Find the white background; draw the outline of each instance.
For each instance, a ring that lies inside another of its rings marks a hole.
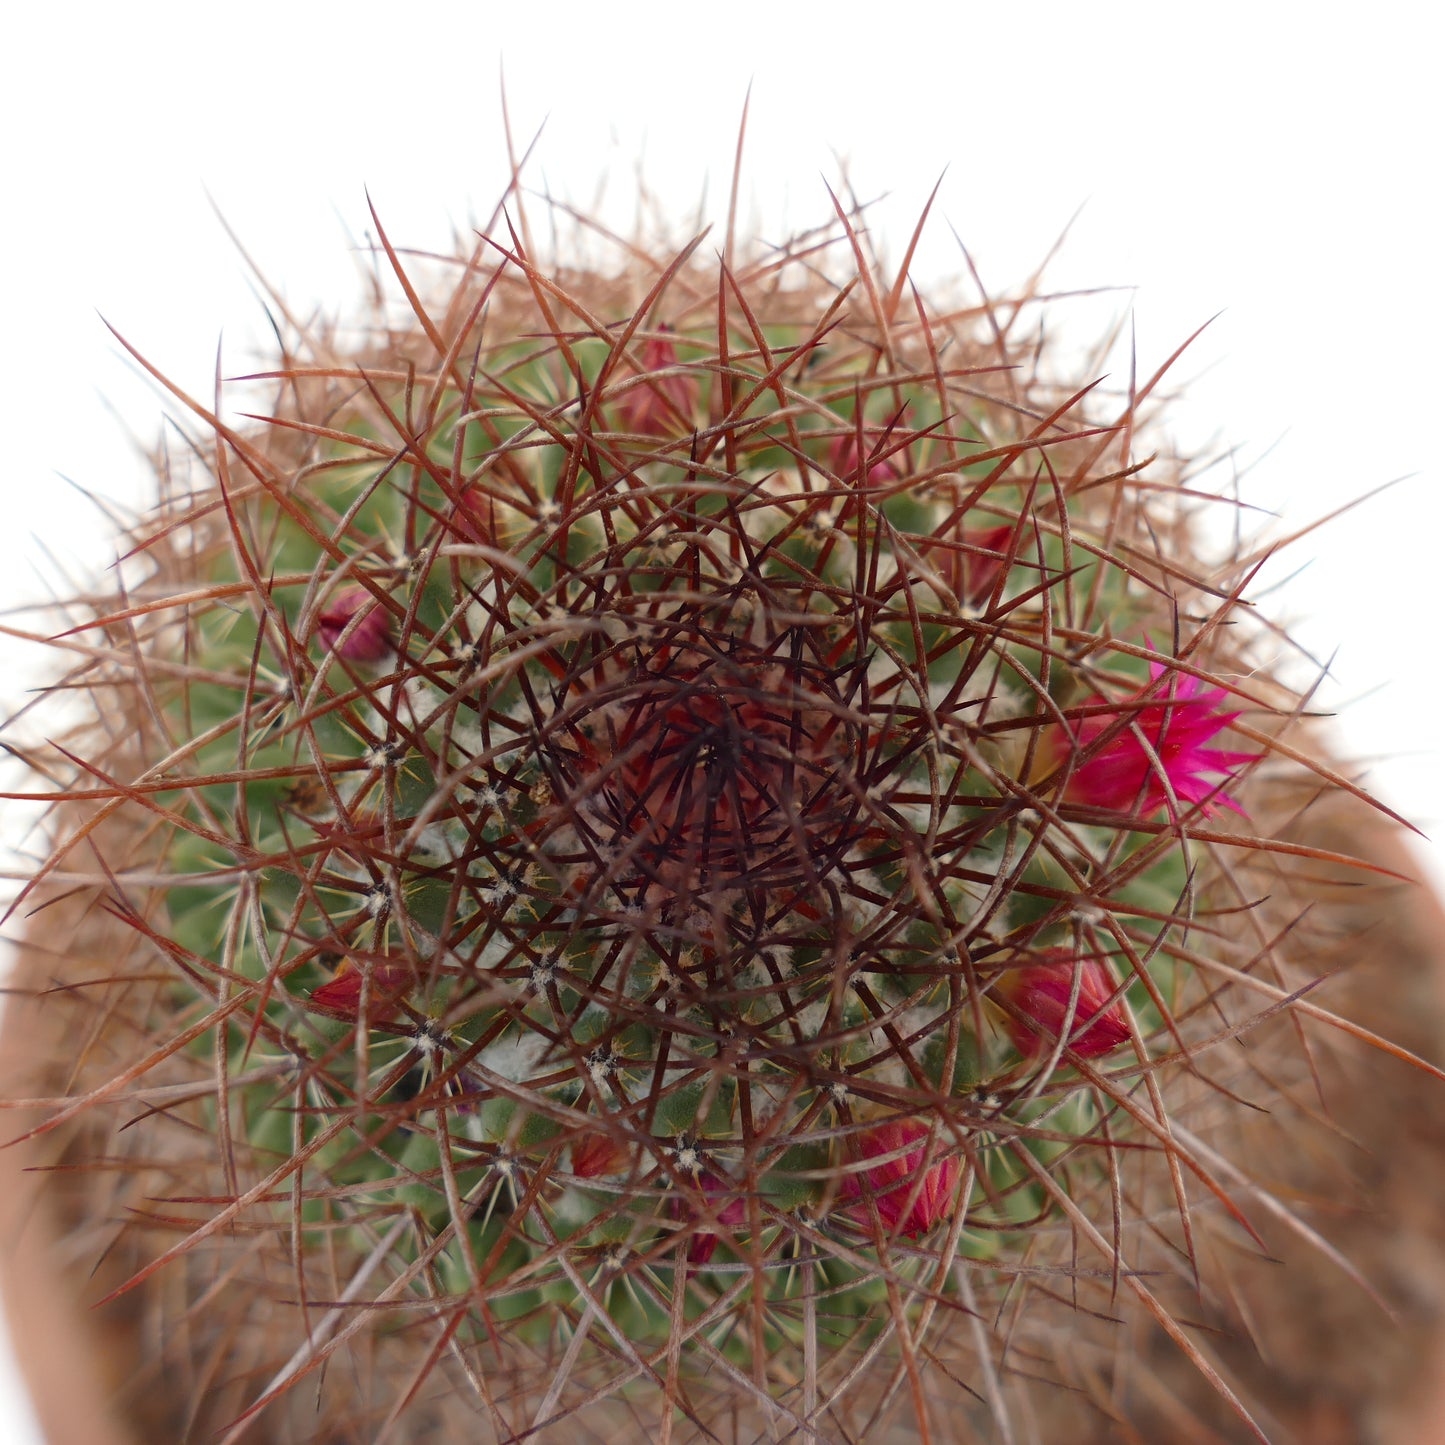
[[[1419,31],[1420,5],[1028,3],[925,5],[676,0],[666,4],[253,3],[31,7],[7,23],[0,272],[6,283],[0,351],[0,600],[35,599],[56,575],[37,538],[77,577],[106,564],[109,523],[77,488],[132,506],[145,492],[126,427],[147,446],[156,439],[163,403],[135,377],[100,315],[181,383],[209,396],[218,352],[228,374],[253,368],[266,334],[263,312],[206,193],[298,311],[335,310],[357,293],[355,247],[368,230],[366,186],[394,240],[436,246],[488,213],[507,181],[500,98],[502,72],[519,145],[543,128],[529,180],[589,207],[610,170],[604,204],[625,227],[638,168],[669,218],[724,211],[739,114],[752,81],[743,213],[769,238],[826,217],[841,158],[860,197],[891,196],[874,217],[897,258],[934,182],[946,171],[921,277],[962,270],[951,224],[996,290],[1024,279],[1082,205],[1051,275],[1056,286],[1115,286],[1108,312],[1131,317],[1142,374],[1218,312],[1177,373],[1192,380],[1173,427],[1185,443],[1235,447],[1245,498],[1281,515],[1280,534],[1400,476],[1410,479],[1298,544],[1271,580],[1298,571],[1268,604],[1334,665],[1322,702],[1339,713],[1345,754],[1369,765],[1369,784],[1429,832],[1445,832],[1440,671],[1442,299],[1439,36]],[[31,1445],[36,1437],[0,1374],[0,1440]],[[12,698],[26,674],[7,648],[0,661]]]

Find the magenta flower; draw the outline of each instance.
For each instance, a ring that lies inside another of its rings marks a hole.
[[[665,327],[662,332],[645,340],[642,349],[642,372],[648,378],[645,382],[630,385],[617,402],[620,421],[625,430],[651,436],[664,437],[690,428],[700,389],[697,375],[676,371],[678,364],[677,350]]]
[[[880,1124],[850,1142],[850,1152],[856,1160],[877,1159],[877,1163],[842,1176],[841,1197],[855,1202],[847,1210],[861,1225],[871,1226],[870,1198],[887,1233],[917,1237],[930,1229],[953,1210],[960,1169],[958,1157],[937,1157],[944,1140],[936,1135],[930,1166],[923,1173],[930,1128],[919,1119],[899,1119]]]
[[[326,648],[353,663],[375,663],[385,658],[392,650],[389,615],[364,586],[347,586],[333,594],[316,618],[316,633]],[[347,630],[357,617],[361,618],[347,635]]]
[[[1116,985],[1102,962],[1090,957],[1075,958],[1065,950],[1047,950],[1041,962],[1006,971],[995,984],[995,991],[1015,1007],[1005,1022],[1016,1047],[1028,1058],[1052,1048],[1063,1034],[1070,1049],[1080,1057],[1093,1058],[1108,1054],[1128,1042],[1131,1037],[1122,998],[1115,998]],[[1072,1017],[1069,1010],[1076,970],[1080,979]]]
[[[1165,689],[1154,688],[1166,670],[1162,664],[1150,662],[1151,683],[1134,698],[1117,704],[1097,694],[1087,701],[1086,709],[1107,705],[1108,710],[1093,712],[1074,723],[1075,749],[1080,759],[1070,775],[1063,795],[1064,801],[1144,816],[1171,805],[1171,796],[1180,805],[1198,805],[1207,817],[1221,804],[1242,815],[1243,811],[1212,777],[1231,774],[1260,755],[1210,746],[1212,740],[1241,714],[1222,711],[1228,696],[1222,688],[1204,688],[1198,678],[1172,673]]]

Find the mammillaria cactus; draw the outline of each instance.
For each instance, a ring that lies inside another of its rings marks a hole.
[[[116,594],[88,602],[54,640],[74,660],[63,691],[93,706],[55,745],[25,749],[52,804],[52,850],[27,891],[41,1034],[64,1038],[28,1091],[41,1108],[30,1138],[63,1142],[61,1188],[112,1307],[133,1309],[139,1343],[132,1408],[160,1440],[558,1439],[562,1430],[677,1439],[1014,1439],[1050,1395],[1116,1418],[1118,1362],[1099,1322],[1138,1316],[1171,1337],[1251,1435],[1264,1437],[1181,1313],[1207,1231],[1249,1242],[1259,1192],[1226,1157],[1234,1116],[1309,1074],[1311,1033],[1335,1022],[1312,1001],[1293,882],[1333,856],[1277,835],[1286,811],[1344,786],[1299,738],[1302,701],[1260,670],[1274,641],[1247,604],[1255,555],[1209,554],[1190,518],[1207,498],[1182,464],[1135,447],[1163,372],[1124,393],[1051,378],[1036,346],[1039,299],[928,298],[874,257],[852,214],[779,250],[644,252],[574,270],[501,228],[455,259],[412,263],[383,241],[403,307],[376,313],[363,340],[288,332],[253,424],[238,430],[198,401],[195,457],[162,465],[159,508],[136,527]]]

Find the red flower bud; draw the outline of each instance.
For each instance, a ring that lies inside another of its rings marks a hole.
[[[678,356],[674,343],[663,327],[663,333],[648,338],[643,342],[641,371],[647,381],[630,384],[617,403],[620,424],[624,430],[652,436],[665,437],[691,428],[700,389],[699,378],[694,374],[676,371]]]
[[[687,1222],[702,1220],[715,1221],[720,1225],[735,1228],[746,1220],[746,1205],[744,1199],[733,1191],[729,1183],[711,1172],[702,1171],[686,1190],[673,1195],[670,1202],[670,1210],[674,1219]],[[688,1238],[687,1256],[690,1263],[701,1266],[709,1263],[718,1242],[718,1235],[708,1230],[695,1230]],[[720,1197],[726,1194],[733,1196],[719,1207]]]
[[[330,981],[313,991],[309,1000],[312,1008],[329,1015],[355,1022],[360,1008],[364,973],[352,959],[344,958]],[[396,1018],[400,1011],[400,998],[415,981],[414,970],[407,964],[376,963],[371,968],[367,1015],[367,1023],[388,1022]]]
[[[960,1164],[958,1157],[939,1157],[948,1140],[918,1119],[900,1119],[881,1124],[848,1141],[848,1153],[857,1161],[874,1159],[879,1162],[844,1175],[841,1188],[842,1198],[857,1201],[848,1211],[860,1224],[871,1228],[870,1198],[887,1233],[917,1237],[948,1216],[955,1206]],[[932,1151],[926,1142],[933,1133]],[[924,1171],[925,1158],[932,1160]]]
[[[1107,1054],[1128,1042],[1131,1036],[1122,997],[1115,998],[1116,986],[1102,961],[1089,957],[1075,958],[1064,950],[1049,950],[1045,961],[1007,971],[996,983],[995,992],[1007,999],[1018,1013],[1010,1015],[1006,1024],[1016,1047],[1029,1058],[1052,1048],[1061,1035],[1066,1033],[1068,1047],[1080,1057],[1093,1058]],[[1076,971],[1078,976],[1078,992],[1072,1016],[1069,1011]]]
[[[970,605],[979,606],[991,597],[1000,576],[1006,569],[1014,528],[1005,525],[994,528],[963,531],[963,542],[979,551],[953,552],[956,576],[953,580],[956,595]],[[994,556],[987,553],[1002,554]]]
[[[493,498],[485,488],[470,484],[462,490],[452,514],[450,525],[459,540],[482,545],[498,546],[497,506]]]
[[[390,620],[386,610],[365,587],[349,585],[334,594],[316,617],[316,633],[326,648],[351,662],[375,663],[391,653]]]
[[[958,601],[972,608],[981,608],[991,600],[1001,577],[1007,572],[1013,558],[1022,558],[1026,564],[1031,554],[1022,535],[1015,543],[1015,528],[1009,524],[995,527],[948,529],[936,536],[921,540],[920,547]]]
[[[842,481],[849,481],[855,478],[859,468],[859,454],[858,437],[854,430],[835,436],[830,442],[827,455],[828,468]],[[866,479],[869,486],[885,486],[902,478],[902,472],[892,455],[870,462]],[[889,450],[892,444],[886,431],[872,427],[864,429],[863,437],[865,460],[880,450]]]
[[[578,1177],[588,1179],[617,1174],[625,1171],[631,1161],[632,1149],[628,1142],[604,1131],[588,1131],[577,1136],[571,1143],[571,1172]]]

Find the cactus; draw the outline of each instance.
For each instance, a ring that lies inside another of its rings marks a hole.
[[[158,460],[159,506],[134,528],[115,595],[82,600],[53,643],[71,657],[63,740],[23,749],[52,808],[50,851],[25,891],[50,1023],[67,1045],[30,1092],[47,1100],[29,1138],[61,1140],[81,1248],[103,1264],[105,1309],[130,1309],[140,1346],[131,1406],[157,1439],[554,1439],[571,1430],[673,1440],[1011,1439],[1046,1395],[1112,1417],[1116,1366],[1098,1321],[1134,1317],[1164,1331],[1253,1438],[1265,1436],[1185,1319],[1205,1231],[1249,1242],[1253,1197],[1226,1156],[1234,1115],[1310,1066],[1300,1031],[1332,1023],[1305,995],[1291,880],[1325,855],[1279,838],[1280,796],[1349,789],[1299,741],[1303,700],[1260,667],[1278,643],[1247,602],[1256,555],[1207,552],[1192,515],[1209,501],[1184,461],[1137,449],[1167,368],[1118,397],[1087,377],[1053,380],[1038,344],[1042,298],[921,297],[846,212],[783,249],[654,255],[637,246],[574,270],[505,229],[449,260],[405,261],[379,231],[400,302],[378,307],[363,341],[286,330],[258,420],[239,431],[189,397],[195,454]]]

